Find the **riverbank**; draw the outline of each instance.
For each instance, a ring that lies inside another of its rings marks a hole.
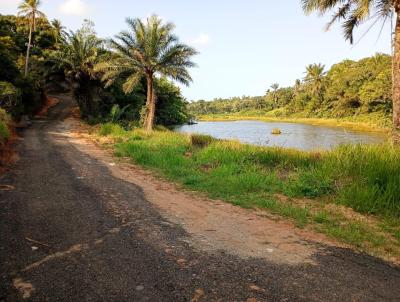
[[[305,227],[324,234],[348,244],[359,250],[400,263],[400,208],[397,200],[400,195],[400,149],[389,145],[353,146],[342,146],[331,151],[321,152],[306,152],[289,149],[244,145],[234,141],[219,141],[207,136],[196,135],[190,136],[167,131],[158,131],[147,133],[141,130],[126,131],[117,125],[107,124],[92,133],[93,137],[101,143],[113,148],[117,156],[130,158],[137,164],[157,172],[160,176],[180,184],[185,188],[205,193],[213,199],[219,199],[246,208],[258,208],[291,220],[297,227]]]
[[[319,126],[342,127],[358,131],[378,132],[386,134],[389,134],[391,130],[391,121],[380,114],[367,114],[343,118],[338,119],[324,118],[309,118],[293,116],[285,117],[277,117],[272,115],[268,115],[268,113],[240,113],[238,114],[217,114],[201,115],[196,118],[200,121],[228,121],[249,120],[253,120],[269,122],[278,122],[301,123]]]

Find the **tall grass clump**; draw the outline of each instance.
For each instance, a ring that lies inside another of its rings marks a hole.
[[[101,126],[99,130],[99,135],[104,136],[108,136],[108,135],[116,137],[117,136],[122,136],[126,134],[126,132],[119,124],[113,123],[108,123],[101,125]]]
[[[191,134],[190,137],[191,143],[194,147],[195,146],[202,148],[207,146],[211,143],[217,140],[211,136],[207,135],[197,134]]]
[[[400,217],[400,148],[387,144],[382,145],[349,145],[341,146],[329,153],[326,163],[332,174],[336,174],[337,180],[343,184],[338,193],[338,202],[342,203],[353,208],[359,212],[373,214],[381,214],[387,216],[395,216]]]

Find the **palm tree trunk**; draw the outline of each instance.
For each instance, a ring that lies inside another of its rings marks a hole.
[[[34,24],[34,20],[32,17],[32,21],[30,23],[29,35],[27,49],[26,55],[25,68],[25,75],[26,77],[28,73],[29,59],[30,52],[32,37],[32,32]]]
[[[396,21],[394,42],[393,67],[393,118],[394,138],[395,142],[400,143],[400,8],[396,9],[397,14]]]
[[[147,92],[146,111],[146,115],[145,122],[144,126],[147,131],[152,131],[153,127],[155,111],[155,105],[154,90],[153,92],[154,86],[154,82],[153,75],[148,75],[147,78]]]

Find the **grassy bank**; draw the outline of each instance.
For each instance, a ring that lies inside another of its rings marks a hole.
[[[201,121],[224,121],[247,120],[256,120],[270,122],[279,122],[302,123],[308,124],[335,127],[344,127],[355,130],[362,131],[370,131],[388,133],[391,129],[391,121],[385,116],[379,113],[374,113],[336,119],[332,118],[319,118],[295,116],[275,116],[274,112],[267,112],[269,113],[252,111],[250,112],[245,112],[233,114],[215,114],[203,115],[196,117]]]
[[[207,193],[212,198],[217,198],[247,208],[264,208],[271,212],[292,219],[298,227],[309,227],[361,249],[389,258],[400,260],[400,149],[389,145],[369,146],[342,146],[330,151],[314,153],[281,148],[263,147],[244,145],[234,141],[221,141],[205,136],[198,135],[190,136],[167,131],[156,131],[150,134],[141,130],[125,131],[117,125],[107,124],[101,127],[97,134],[100,141],[111,143],[115,150],[116,155],[130,158],[136,163],[157,172],[164,177],[181,184],[187,188]]]

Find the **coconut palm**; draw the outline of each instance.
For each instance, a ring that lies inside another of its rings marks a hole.
[[[302,83],[300,79],[296,79],[295,82],[293,89],[294,87],[294,95],[298,95],[301,91],[302,87]]]
[[[65,26],[63,26],[60,20],[56,19],[55,19],[51,21],[51,22],[53,34],[55,41],[56,44],[58,44],[61,42],[63,42],[64,38],[66,35]]]
[[[354,31],[357,26],[368,20],[375,19],[373,24],[380,20],[384,22],[395,15],[396,21],[393,44],[394,49],[393,62],[393,125],[395,130],[400,130],[400,0],[301,0],[304,11],[308,14],[314,11],[318,11],[323,14],[331,10],[335,10],[333,17],[327,26],[327,30],[336,22],[342,22],[345,39],[350,41],[350,43],[354,43]]]
[[[147,84],[147,90],[146,111],[145,115],[144,126],[148,131],[152,130],[154,119],[156,104],[156,98],[154,92],[154,80],[156,75],[168,77],[183,84],[188,85],[192,80],[187,69],[196,65],[191,61],[191,57],[197,53],[194,49],[184,44],[180,43],[178,39],[172,32],[175,26],[171,23],[164,23],[158,16],[154,15],[143,21],[139,19],[127,19],[127,23],[129,27],[130,31],[124,31],[117,35],[110,43],[111,47],[114,51],[114,56],[110,59],[96,66],[96,70],[104,73],[102,79],[105,83],[106,88],[116,80],[121,78],[124,79],[123,89],[125,93],[131,93],[136,86],[140,84],[141,79],[145,77]]]
[[[325,67],[324,65],[320,64],[311,64],[306,67],[306,75],[304,78],[304,82],[308,84],[310,89],[310,92],[315,96],[319,98],[320,98],[324,89],[325,85],[325,78],[326,72],[324,71]]]
[[[60,50],[54,51],[49,59],[49,61],[54,63],[54,70],[63,70],[67,78],[72,85],[72,89],[81,111],[81,116],[85,118],[94,113],[95,110],[93,100],[94,88],[95,90],[98,77],[93,67],[98,63],[103,50],[102,46],[103,41],[97,37],[93,29],[93,24],[87,20],[83,27],[75,32],[71,32],[65,36],[65,41],[61,46]]]
[[[25,66],[25,77],[28,73],[29,59],[30,52],[30,48],[32,47],[32,33],[35,31],[36,27],[36,19],[41,17],[45,17],[44,13],[38,10],[39,5],[40,7],[41,1],[39,0],[23,0],[18,7],[19,13],[18,11],[18,15],[23,17],[26,18],[29,22],[29,34],[27,48]]]
[[[273,106],[274,108],[277,107],[278,103],[279,97],[278,93],[279,85],[278,83],[274,83],[269,87],[272,89],[271,94],[273,101]]]

